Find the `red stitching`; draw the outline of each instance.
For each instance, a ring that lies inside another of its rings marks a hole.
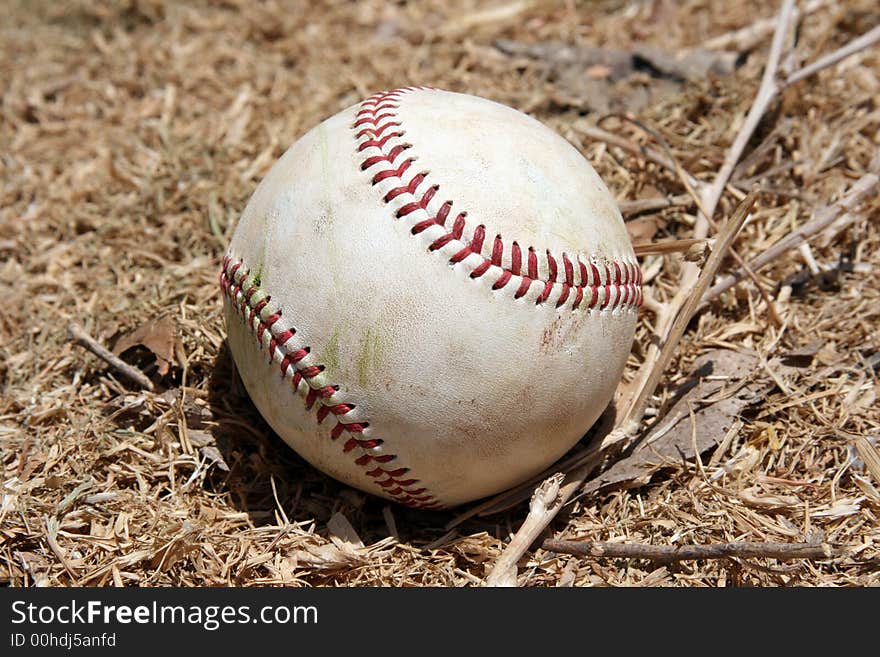
[[[486,227],[480,223],[474,229],[470,239],[448,260],[453,266],[474,253],[482,260],[474,266],[470,274],[471,279],[481,278],[493,267],[501,269],[492,286],[493,291],[502,289],[515,277],[521,279],[513,296],[518,299],[526,295],[533,281],[539,281],[543,287],[536,300],[538,304],[548,301],[556,288],[560,290],[555,304],[558,309],[571,300],[572,310],[579,308],[589,291],[588,308],[606,309],[613,306],[642,306],[641,272],[637,264],[616,261],[602,264],[603,276],[594,261],[583,262],[578,255],[574,263],[565,252],[561,255],[562,272],[558,264],[559,259],[547,250],[545,257],[547,275],[544,279],[539,276],[539,262],[536,248],[528,247],[526,261],[526,275],[522,275],[523,251],[519,244],[513,242],[509,250],[511,263],[505,268],[503,261],[505,247],[501,234],[494,238],[488,257],[482,254]],[[395,179],[396,185],[382,197],[386,203],[404,194],[414,196],[429,174],[419,172],[406,183],[402,178],[414,160],[408,157],[395,168],[395,161],[411,144],[389,145],[390,139],[404,135],[402,130],[387,132],[391,127],[401,128],[398,102],[405,94],[430,87],[406,87],[378,93],[362,101],[353,126],[356,140],[367,138],[358,144],[357,152],[376,150],[361,161],[363,171],[383,164],[388,167],[374,173],[371,180],[374,185],[386,180]],[[435,239],[428,247],[429,251],[437,251],[453,241],[462,241],[466,228],[466,213],[462,212],[457,217],[452,230]],[[420,210],[427,210],[429,203],[440,188],[434,183],[422,196],[402,205],[395,216],[402,218]],[[444,226],[453,202],[448,200],[441,204],[436,216],[415,222],[410,232],[416,235],[435,225]],[[575,271],[580,275],[580,280],[575,282]]]
[[[356,136],[358,138],[365,135],[371,135],[375,137],[381,137],[386,130],[390,128],[396,127],[400,127],[402,125],[398,122],[390,122],[376,128],[366,128],[360,131]]]
[[[340,418],[355,409],[356,404],[335,402],[331,399],[340,388],[335,385],[319,386],[311,381],[326,369],[322,364],[305,365],[300,363],[311,353],[309,346],[296,349],[286,346],[296,333],[296,328],[277,326],[283,311],[276,308],[270,312],[271,296],[258,294],[262,289],[247,278],[248,272],[241,261],[234,261],[226,255],[220,275],[220,288],[231,304],[247,322],[260,350],[264,348],[263,336],[267,331],[271,337],[267,350],[273,359],[276,351],[281,354],[280,375],[289,379],[295,392],[303,381],[309,386],[305,401],[306,408],[315,411],[317,422],[331,421],[335,423],[330,432],[332,441],[349,434],[342,446],[343,453],[360,452],[354,460],[372,478],[385,494],[400,503],[417,508],[434,509],[442,507],[438,500],[428,493],[425,487],[414,487],[420,480],[411,478],[403,479],[403,475],[409,472],[409,468],[397,466],[397,455],[388,453],[376,454],[370,452],[385,442],[380,438],[364,437],[363,432],[369,426],[368,422],[345,422]],[[396,467],[383,467],[394,460]],[[244,284],[249,286],[242,292]],[[252,303],[253,298],[260,299]]]
[[[572,264],[567,255],[563,252],[562,258],[564,267],[566,283],[567,285],[572,286],[574,285],[574,269]]]
[[[520,275],[522,260],[521,250],[517,242],[515,240],[512,244],[511,253],[511,266],[510,270],[513,275],[518,276]]]

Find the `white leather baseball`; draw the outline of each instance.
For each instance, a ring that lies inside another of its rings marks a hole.
[[[443,508],[499,492],[543,470],[578,441],[610,401],[630,350],[641,300],[641,275],[617,205],[596,172],[569,143],[533,119],[508,107],[469,95],[412,87],[378,94],[330,118],[299,139],[270,170],[245,209],[224,260],[221,276],[230,350],[252,400],[273,429],[305,459],[328,474],[355,487],[414,507]]]

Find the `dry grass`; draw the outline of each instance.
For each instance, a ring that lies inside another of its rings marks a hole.
[[[495,38],[623,47],[642,41],[673,51],[737,28],[770,11],[762,2],[513,2],[501,13],[469,1],[412,3],[360,2],[64,2],[22,0],[8,4],[0,34],[0,181],[0,292],[0,443],[3,469],[0,514],[0,581],[13,585],[478,585],[526,513],[525,505],[444,531],[453,513],[419,513],[353,491],[311,469],[267,429],[234,376],[226,349],[216,274],[235,221],[256,184],[286,147],[313,124],[377,90],[412,83],[470,92],[528,110],[579,146],[622,201],[684,193],[679,177],[623,150],[584,140],[573,125],[594,120],[538,61],[508,57],[493,47]],[[535,549],[519,566],[523,585],[880,585],[880,472],[869,468],[880,434],[877,373],[880,348],[880,204],[875,197],[860,207],[861,218],[839,234],[814,241],[810,254],[792,251],[758,274],[784,323],[777,329],[749,281],[722,295],[694,320],[652,404],[653,416],[662,415],[697,356],[719,346],[756,354],[764,365],[753,374],[770,392],[753,404],[720,448],[695,462],[673,463],[646,486],[582,496],[552,526],[557,537],[658,544],[823,540],[846,547],[845,556],[821,561],[706,561],[657,568],[647,561],[580,558]],[[766,191],[735,249],[753,258],[861,176],[880,143],[880,55],[875,47],[790,89],[763,125],[733,183],[742,190],[757,182]],[[702,180],[716,172],[758,85],[769,36],[734,74],[693,82],[650,99],[636,117],[661,135],[685,171]],[[139,392],[66,338],[65,326],[74,319],[105,343],[162,315],[175,317],[182,346],[168,375],[160,376],[145,353],[125,354],[154,377],[156,393]],[[879,20],[873,0],[852,0],[845,8],[819,11],[804,21],[799,52],[813,58],[872,28]],[[673,294],[680,257],[647,256],[651,293],[661,301]],[[678,207],[657,212],[653,239],[690,238],[694,208]],[[627,376],[632,377],[651,332],[653,314],[645,310]],[[632,141],[657,144],[632,123],[608,120],[601,126]],[[799,349],[798,367],[774,368],[779,358]],[[729,215],[739,192],[732,190],[719,209]],[[832,273],[809,276],[809,257]]]

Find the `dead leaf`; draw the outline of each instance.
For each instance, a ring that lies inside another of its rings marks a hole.
[[[499,38],[493,43],[497,50],[511,57],[530,59],[555,82],[547,97],[556,104],[604,114],[613,111],[636,112],[655,97],[679,90],[686,81],[702,82],[709,74],[724,75],[733,72],[738,60],[738,53],[709,51],[697,49],[675,54],[644,44],[636,45],[632,51],[588,46],[575,46],[555,41],[529,43]]]
[[[607,470],[587,483],[583,490],[588,493],[611,486],[628,488],[646,484],[659,469],[694,458],[694,441],[698,452],[702,453],[719,444],[735,418],[749,402],[757,391],[755,385],[744,385],[747,379],[758,363],[756,356],[736,351],[719,349],[710,352],[697,359],[690,375],[679,391],[677,400],[664,416],[627,456],[618,461]]]
[[[167,374],[171,366],[179,362],[175,357],[176,352],[182,352],[182,348],[178,344],[177,325],[175,319],[170,315],[164,315],[156,319],[143,323],[135,329],[121,336],[117,341],[113,350],[114,355],[119,356],[129,349],[136,346],[143,346],[155,355],[159,375],[163,376]]]
[[[191,445],[195,447],[206,447],[215,443],[214,437],[209,433],[201,430],[193,429],[188,429],[187,433],[187,437]]]
[[[228,472],[231,470],[217,447],[213,445],[208,445],[200,448],[201,455],[224,472]]]
[[[628,221],[625,225],[633,243],[647,242],[653,239],[658,231],[665,223],[659,216],[647,216]]]
[[[327,523],[330,534],[330,539],[336,544],[341,547],[344,545],[356,548],[363,548],[364,544],[349,520],[341,512],[335,512]]]
[[[786,352],[782,356],[782,360],[783,364],[794,367],[809,367],[815,356],[821,348],[823,343],[819,341],[815,341],[803,347]]]

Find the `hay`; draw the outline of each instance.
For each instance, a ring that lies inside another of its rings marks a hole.
[[[622,48],[645,42],[672,53],[748,26],[748,20],[770,17],[764,2],[617,3],[519,2],[504,6],[473,2],[359,3],[21,1],[8,4],[0,35],[0,144],[0,288],[7,303],[0,307],[0,442],[3,469],[0,514],[0,581],[14,585],[479,585],[527,514],[527,504],[444,529],[456,512],[426,514],[405,509],[344,487],[307,466],[266,427],[234,376],[224,340],[216,273],[234,224],[255,185],[285,148],[313,124],[377,90],[414,82],[473,93],[528,110],[581,148],[621,201],[649,208],[651,240],[690,239],[697,215],[678,174],[639,153],[586,137],[579,126],[596,127],[575,76],[554,74],[541,61],[504,54],[495,40]],[[693,320],[649,405],[646,428],[663,418],[697,357],[717,348],[735,349],[759,359],[752,382],[766,392],[727,431],[719,447],[695,460],[674,462],[634,489],[597,491],[574,500],[552,526],[555,538],[665,546],[753,542],[826,543],[842,548],[841,556],[781,563],[771,556],[659,564],[643,559],[575,557],[535,547],[519,564],[522,585],[867,585],[880,583],[880,482],[877,478],[880,249],[877,193],[857,205],[851,223],[781,255],[756,274],[782,322],[775,326],[750,280],[718,295]],[[718,208],[725,217],[754,183],[764,192],[734,249],[749,261],[840,197],[866,170],[880,143],[880,54],[873,47],[787,90],[761,123]],[[745,51],[738,71],[655,91],[643,73],[601,88],[611,108],[639,99],[638,124],[611,117],[600,128],[673,159],[695,180],[712,180],[757,90],[771,35],[766,31]],[[156,391],[143,391],[66,337],[71,320],[108,347],[165,316],[174,317],[181,348],[160,361],[142,345],[120,355],[152,378]],[[813,61],[876,26],[872,0],[853,0],[842,10],[819,6],[803,20],[798,52]],[[683,259],[677,255],[649,255],[642,260],[655,301],[672,298]],[[626,377],[630,381],[645,354],[655,318],[650,306],[644,310]]]

